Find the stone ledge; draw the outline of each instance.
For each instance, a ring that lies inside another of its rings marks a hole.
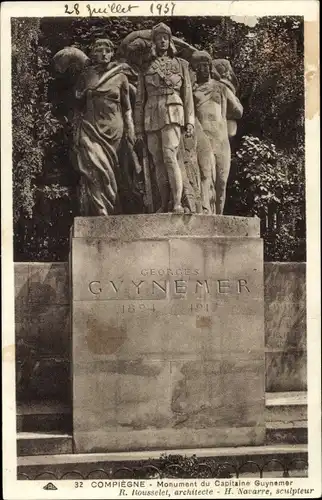
[[[217,236],[254,237],[260,237],[260,221],[258,218],[227,216],[199,215],[179,215],[168,213],[170,214],[153,214],[127,215],[103,217],[75,217],[72,232],[73,238],[96,238],[125,240],[146,239],[179,236],[202,236],[206,237]]]
[[[68,434],[37,433],[22,432],[17,434],[17,455],[20,456],[41,455],[45,455],[68,454],[73,453],[73,447],[72,436]]]
[[[207,447],[211,448],[218,447],[246,446],[251,442],[250,446],[260,446],[265,440],[265,434],[266,430],[265,425],[256,425],[258,426],[240,427],[210,427],[199,429],[183,428],[179,429],[167,428],[160,429],[128,430],[100,430],[90,431],[74,430],[74,444],[76,453],[96,453],[113,452],[130,451],[151,450],[178,449],[183,449],[197,447]]]
[[[307,392],[303,391],[295,391],[291,392],[266,392],[265,398],[266,402],[266,406],[277,406],[286,405],[287,407],[291,406],[307,405]]]
[[[64,454],[54,455],[30,456],[18,457],[17,465],[20,467],[55,464],[86,464],[93,463],[96,465],[101,462],[121,462],[159,459],[161,454],[174,455],[183,455],[189,457],[195,455],[199,457],[248,457],[254,457],[263,455],[277,457],[287,455],[307,454],[308,450],[307,444],[297,444],[293,445],[287,444],[276,444],[274,445],[250,446],[211,448],[181,449],[172,449],[153,451],[154,450],[146,451],[107,453]]]

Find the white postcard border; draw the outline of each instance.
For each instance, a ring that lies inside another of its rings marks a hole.
[[[175,16],[185,15],[232,16],[239,18],[269,15],[304,15],[305,23],[306,121],[306,188],[307,232],[307,329],[308,335],[307,348],[308,362],[309,478],[291,478],[295,488],[314,488],[311,494],[292,494],[296,497],[318,497],[321,493],[321,349],[320,304],[320,148],[319,132],[320,126],[320,114],[318,85],[319,77],[319,50],[315,43],[306,43],[313,38],[317,40],[319,29],[318,19],[319,2],[311,0],[273,1],[204,1],[199,2],[179,0],[175,2]],[[12,148],[11,125],[11,56],[10,17],[24,17],[71,16],[64,13],[66,2],[2,2],[1,7],[1,132],[2,142],[1,155],[2,261],[2,353],[3,397],[3,469],[4,499],[83,498],[116,498],[120,489],[91,488],[90,484],[81,490],[75,488],[73,480],[54,481],[60,485],[58,491],[44,491],[43,486],[47,481],[16,481],[16,430],[14,288],[13,254],[12,187],[12,163],[11,154]],[[152,2],[144,1],[120,2],[140,6],[124,16],[151,16],[150,6]],[[88,2],[78,2],[81,16],[89,16]],[[98,9],[110,4],[103,2],[92,2],[91,9]],[[217,491],[213,498],[220,498],[225,493],[223,488],[218,496]],[[258,498],[258,495],[246,495],[250,498]],[[288,495],[278,495],[282,498],[288,498]],[[75,3],[67,2],[72,7]],[[234,495],[230,498],[240,498]]]

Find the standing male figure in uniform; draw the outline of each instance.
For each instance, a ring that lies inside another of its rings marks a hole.
[[[139,76],[138,88],[134,116],[137,138],[139,142],[144,140],[145,133],[149,153],[152,157],[156,172],[156,177],[161,199],[161,206],[158,212],[169,212],[170,192],[172,196],[172,211],[179,214],[184,212],[181,202],[183,189],[182,173],[178,161],[178,152],[183,127],[187,137],[191,137],[194,130],[194,109],[192,89],[188,68],[188,62],[174,56],[176,52],[173,42],[170,28],[165,23],[160,23],[152,28],[152,59],[145,70]]]

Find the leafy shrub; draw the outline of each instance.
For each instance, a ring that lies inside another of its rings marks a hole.
[[[256,216],[260,218],[265,245],[265,260],[305,260],[305,207],[304,188],[305,184],[304,167],[304,150],[301,146],[292,151],[278,150],[272,142],[267,140],[262,140],[257,137],[245,135],[242,140],[233,160],[235,168],[235,175],[230,187],[230,196],[233,200],[235,213],[246,216]]]
[[[205,478],[209,477],[218,478],[224,478],[231,477],[231,473],[222,465],[218,463],[213,459],[208,458],[202,459],[198,458],[195,454],[189,457],[181,455],[172,455],[162,454],[159,461],[158,467],[164,477],[191,478]]]
[[[55,204],[56,199],[66,211],[66,197],[73,200],[73,195],[68,186],[62,185],[61,172],[61,164],[66,163],[66,148],[61,150],[62,136],[64,129],[63,124],[55,115],[55,109],[49,98],[49,90],[53,77],[50,72],[51,51],[40,43],[42,32],[39,18],[13,18],[12,23],[12,120],[13,142],[13,203],[15,246],[15,260],[60,260],[62,250],[65,258],[68,248],[68,227],[58,228],[58,224],[63,227],[62,220],[71,223],[68,216],[72,211],[71,206],[63,215]],[[61,250],[57,250],[58,243],[63,246]],[[64,239],[60,239],[63,233]]]
[[[171,478],[185,479],[210,478],[230,478],[235,470],[234,466],[230,464],[220,463],[217,459],[209,458],[201,458],[194,455],[189,457],[184,455],[167,455],[166,453],[161,455],[159,459],[143,460],[139,462],[128,462],[125,467],[118,467],[112,475],[113,478],[138,478],[142,479]]]

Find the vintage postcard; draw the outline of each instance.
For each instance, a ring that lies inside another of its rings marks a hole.
[[[126,1],[114,2],[3,2],[1,12],[1,117],[3,454],[4,499],[159,498],[318,498],[321,494],[321,384],[320,273],[319,12],[318,1]]]

